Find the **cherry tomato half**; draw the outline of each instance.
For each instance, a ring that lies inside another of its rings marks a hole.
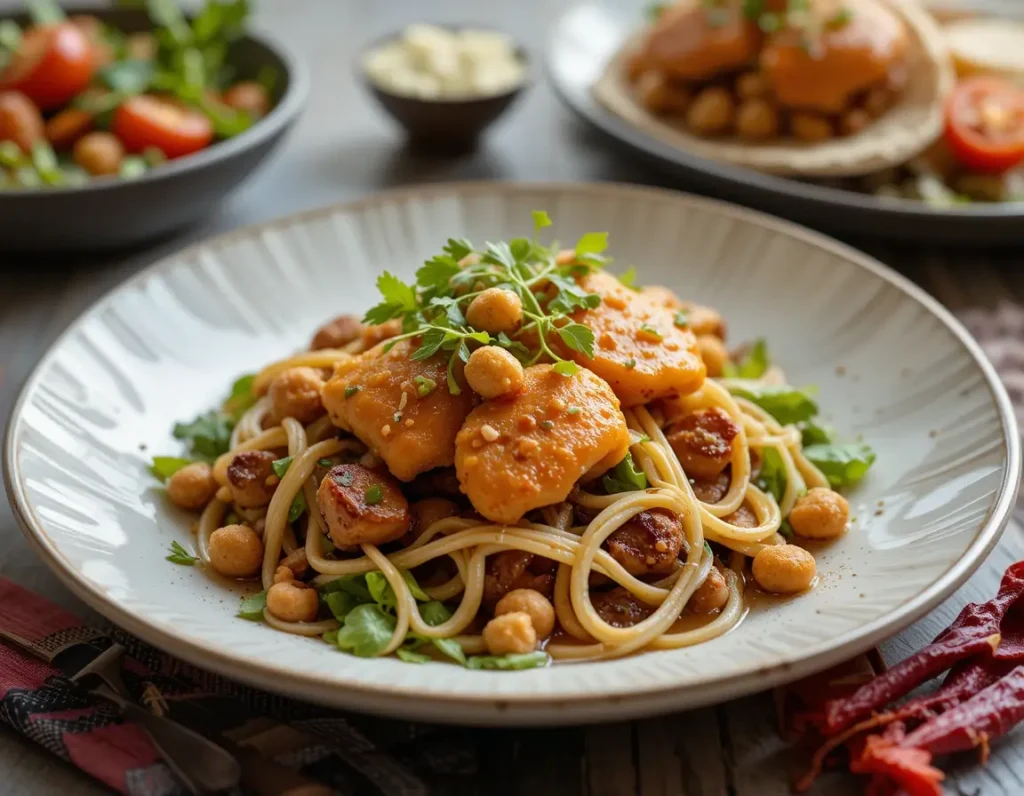
[[[196,152],[208,146],[213,141],[214,131],[210,121],[204,114],[174,102],[150,95],[141,95],[130,98],[122,103],[115,112],[111,129],[128,151],[138,153],[150,147],[158,148],[169,158],[176,158]]]
[[[1008,81],[992,77],[975,77],[962,82],[954,90],[947,103],[945,135],[951,149],[959,162],[969,169],[986,173],[998,173],[1006,171],[1024,161],[1024,91]]]
[[[43,111],[57,109],[68,102],[88,85],[96,69],[95,53],[87,35],[74,23],[59,24],[35,27],[25,32],[16,53],[0,77],[0,87],[14,89],[26,95]]]

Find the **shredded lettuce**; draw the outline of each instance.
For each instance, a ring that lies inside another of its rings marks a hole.
[[[855,484],[864,477],[876,459],[876,455],[869,445],[861,443],[852,444],[815,444],[804,448],[803,453],[828,479],[831,485],[838,488]]]
[[[631,453],[627,453],[624,459],[608,474],[603,477],[602,482],[608,495],[624,492],[645,490],[648,485],[646,475],[635,466]]]

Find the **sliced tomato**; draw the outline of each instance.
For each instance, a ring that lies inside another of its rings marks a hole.
[[[64,105],[88,85],[97,67],[94,49],[86,34],[75,24],[67,23],[34,27],[25,33],[13,58],[0,76],[0,87],[16,90],[26,95],[43,111],[54,110]]]
[[[167,158],[175,158],[190,154],[205,148],[212,142],[214,135],[213,127],[209,119],[201,113],[175,102],[151,95],[138,95],[123,102],[115,112],[111,129],[128,151],[138,153],[151,147],[161,150]]]
[[[1005,80],[993,77],[975,77],[962,82],[954,90],[947,103],[945,135],[951,149],[959,162],[969,169],[986,173],[1002,173],[1024,161],[1024,90]]]

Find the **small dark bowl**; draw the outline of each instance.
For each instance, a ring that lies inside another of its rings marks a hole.
[[[233,45],[228,59],[242,78],[254,77],[263,66],[270,66],[279,76],[273,111],[241,134],[194,154],[159,166],[138,179],[126,180],[115,177],[94,178],[80,187],[21,190],[0,189],[0,251],[8,252],[80,252],[123,248],[168,235],[211,214],[217,204],[255,170],[299,117],[309,91],[309,79],[305,67],[281,45],[248,35]],[[76,6],[64,8],[68,14],[89,13],[129,33],[152,29],[146,13],[140,9]]]
[[[517,47],[516,53],[526,68],[523,80],[507,92],[475,98],[430,100],[391,93],[377,86],[363,68],[364,56],[381,45],[399,38],[400,32],[376,40],[361,52],[356,67],[361,80],[379,103],[405,130],[412,145],[416,148],[435,152],[456,154],[471,150],[475,147],[481,135],[523,92],[531,83],[529,59],[523,47]],[[441,26],[451,29],[478,28],[478,26],[463,25],[459,26]]]

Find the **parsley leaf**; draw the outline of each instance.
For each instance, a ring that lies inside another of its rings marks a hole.
[[[303,491],[299,490],[293,500],[288,512],[288,522],[293,523],[299,519],[307,510],[307,505]]]
[[[734,395],[746,399],[759,406],[775,418],[779,423],[786,425],[808,420],[817,415],[818,407],[814,400],[804,391],[787,386],[761,385],[745,385],[741,386],[730,386],[730,392]]]
[[[192,566],[200,560],[197,557],[192,555],[180,544],[176,541],[172,541],[170,549],[171,551],[170,555],[166,556],[166,560],[179,565]]]
[[[557,333],[566,346],[573,350],[584,354],[588,357],[592,358],[594,354],[595,335],[589,327],[579,323],[571,323],[557,328]]]
[[[179,423],[174,426],[173,433],[174,437],[186,441],[194,454],[202,458],[213,459],[229,450],[230,438],[234,424],[230,416],[220,411],[213,410],[196,418],[189,423]]]
[[[256,402],[257,398],[253,391],[253,386],[256,375],[248,374],[240,377],[233,383],[229,397],[223,405],[223,411],[231,416],[232,420],[237,423],[241,418]]]
[[[157,456],[153,458],[150,468],[150,472],[162,482],[166,481],[177,472],[188,465],[194,463],[189,459],[185,458]]]
[[[639,287],[636,285],[637,273],[635,266],[630,266],[627,270],[618,277],[619,280],[622,285],[634,291],[639,291]]]
[[[584,234],[577,242],[575,248],[575,252],[577,256],[589,254],[601,254],[607,249],[608,241],[608,232],[590,232]]]
[[[764,338],[758,338],[739,362],[735,363],[730,362],[725,365],[723,375],[730,378],[759,379],[768,369],[771,363]]]
[[[867,444],[817,444],[804,448],[803,452],[806,458],[814,464],[826,476],[833,487],[849,486],[859,481],[864,477],[876,458],[874,451]]]
[[[414,650],[403,647],[399,647],[396,651],[396,656],[404,662],[413,663],[425,663],[431,660],[430,656],[417,652]]]
[[[522,670],[547,666],[551,659],[549,655],[541,650],[529,653],[519,654],[509,654],[502,656],[488,656],[480,655],[469,657],[467,661],[467,668],[477,670],[483,669],[496,670]]]
[[[831,443],[833,439],[833,434],[832,430],[811,420],[799,422],[798,426],[802,435],[802,444],[805,448],[814,445],[826,445]]]
[[[446,244],[443,248],[444,252],[450,256],[456,261],[462,260],[475,250],[471,242],[464,238],[453,239],[449,238]]]
[[[390,642],[397,622],[395,617],[385,612],[379,605],[370,603],[356,606],[345,617],[344,623],[338,631],[336,643],[339,648],[361,657],[375,657],[381,654]]]
[[[281,459],[276,460],[272,462],[272,467],[275,474],[278,478],[283,478],[287,472],[293,459],[290,455]]]
[[[441,290],[447,288],[452,277],[459,273],[460,269],[458,262],[453,256],[441,254],[436,256],[425,262],[423,266],[416,271],[416,280],[418,285],[426,289]]]
[[[416,311],[418,304],[413,287],[404,283],[396,276],[385,270],[378,278],[376,283],[384,301],[369,310],[364,317],[364,323],[376,325],[401,316],[405,313]]]
[[[787,486],[786,470],[782,458],[774,447],[766,447],[761,450],[762,465],[760,475],[758,479],[758,486],[764,491],[772,495],[780,505]]]
[[[623,460],[608,474],[601,479],[607,494],[614,494],[624,492],[645,490],[649,484],[643,471],[636,468],[631,453],[627,453]]]
[[[579,366],[574,362],[568,360],[564,360],[556,363],[552,368],[552,370],[560,375],[568,377],[575,376],[579,371]]]
[[[252,621],[263,621],[263,612],[266,606],[267,598],[267,592],[265,590],[241,599],[237,615],[242,618]]]

